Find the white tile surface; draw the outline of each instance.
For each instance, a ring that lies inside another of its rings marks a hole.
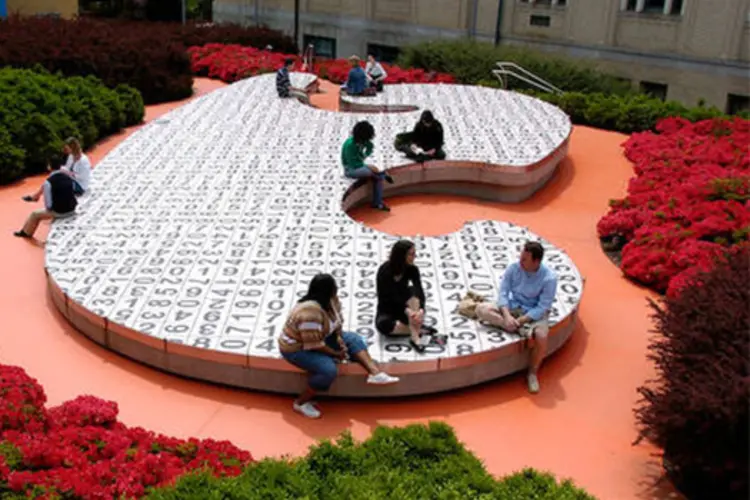
[[[446,349],[433,348],[425,355],[416,355],[405,342],[384,340],[374,329],[375,273],[397,237],[376,232],[350,219],[341,209],[342,196],[349,184],[341,175],[340,146],[357,120],[370,119],[376,129],[375,163],[392,167],[406,162],[391,146],[395,133],[411,129],[420,113],[376,114],[331,113],[275,97],[273,75],[264,75],[212,92],[143,127],[112,151],[95,169],[91,193],[82,199],[77,217],[54,222],[46,247],[46,263],[51,276],[72,298],[99,315],[156,337],[204,348],[278,358],[276,339],[287,313],[316,272],[331,272],[339,282],[347,329],[365,336],[373,356],[380,360],[409,360],[468,354],[497,347],[516,339],[465,320],[453,312],[460,298],[468,289],[495,297],[504,267],[518,258],[523,240],[540,238],[520,227],[497,221],[470,222],[457,233],[436,238],[415,238],[428,299],[428,318],[442,332],[452,334]],[[570,123],[562,111],[532,98],[498,90],[446,85],[394,85],[376,99],[431,108],[446,128],[446,148],[451,158],[523,166],[544,158],[568,136]],[[559,272],[560,284],[552,320],[559,321],[579,303],[583,284],[576,266],[564,252],[544,241],[548,251],[544,260]]]

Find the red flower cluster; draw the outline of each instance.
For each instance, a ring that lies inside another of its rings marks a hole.
[[[285,58],[295,59],[294,71],[307,71],[311,68],[303,68],[301,60],[296,56],[267,51],[239,45],[207,44],[200,47],[192,47],[188,49],[194,74],[222,80],[229,83],[260,74],[274,72],[282,66]],[[382,64],[388,75],[385,83],[451,83],[455,81],[452,75],[430,72],[420,69],[411,69],[407,70],[394,66]],[[319,76],[335,83],[342,83],[346,80],[350,67],[350,61],[343,59],[317,61],[312,71]]]
[[[600,220],[597,227],[599,236],[603,238],[620,237],[627,242],[622,249],[622,269],[626,275],[659,291],[674,296],[701,270],[710,270],[717,256],[734,251],[738,245],[747,245],[750,232],[750,141],[750,121],[737,118],[733,120],[709,120],[693,123],[681,118],[668,118],[658,123],[657,133],[647,132],[633,134],[624,144],[626,157],[633,162],[636,175],[630,182],[626,199],[612,200],[610,212]]]
[[[23,493],[39,492],[83,499],[98,499],[130,498],[144,496],[147,488],[169,483],[187,471],[208,468],[218,475],[238,475],[246,464],[252,461],[250,454],[224,441],[171,438],[138,428],[130,428],[117,421],[118,405],[92,396],[83,396],[48,410],[44,406],[46,399],[43,388],[20,368],[0,364],[0,487]]]

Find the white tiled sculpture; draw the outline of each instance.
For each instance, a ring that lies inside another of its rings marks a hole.
[[[407,163],[391,146],[396,133],[410,130],[421,113],[365,114],[336,113],[311,108],[293,100],[276,98],[272,74],[245,80],[195,100],[140,129],[108,155],[96,168],[91,188],[76,217],[55,222],[46,245],[46,264],[51,277],[74,301],[110,321],[168,341],[204,348],[267,357],[279,357],[276,338],[291,307],[316,273],[331,272],[338,280],[347,329],[366,336],[375,359],[406,361],[475,353],[518,341],[514,336],[476,325],[454,313],[461,296],[469,289],[494,298],[503,269],[518,258],[523,241],[539,238],[521,227],[494,221],[471,222],[455,234],[434,238],[414,238],[428,301],[427,320],[450,337],[447,347],[430,347],[422,356],[413,352],[406,341],[385,340],[374,330],[375,274],[396,238],[373,230],[350,219],[341,209],[342,195],[351,183],[342,176],[339,148],[357,120],[368,119],[376,128],[374,163],[385,167]],[[431,109],[444,125],[449,157],[520,167],[540,161],[567,139],[571,127],[568,117],[557,108],[528,97],[503,91],[455,85],[395,85],[377,99]],[[560,276],[558,292],[551,318],[553,324],[572,312],[581,298],[582,280],[577,268],[564,252],[545,242],[546,261]],[[308,75],[293,74],[293,84],[303,86]]]

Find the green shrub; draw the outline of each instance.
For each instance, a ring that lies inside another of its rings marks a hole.
[[[693,122],[725,115],[717,107],[687,107],[675,101],[663,101],[643,94],[617,95],[598,93],[589,94],[578,92],[568,92],[561,95],[528,91],[524,92],[558,106],[570,116],[573,123],[626,133],[638,132],[653,129],[659,120],[668,117],[683,117]]]
[[[0,183],[8,183],[20,178],[23,174],[42,172],[49,161],[60,156],[64,138],[71,136],[79,137],[85,149],[98,140],[123,128],[141,122],[144,114],[143,101],[136,90],[122,85],[111,91],[93,76],[65,78],[38,68],[32,69],[20,69],[6,68],[0,69]]]
[[[491,44],[462,40],[431,41],[405,47],[396,63],[403,68],[414,67],[453,74],[459,83],[473,84],[494,79],[491,72],[499,61],[511,61],[565,91],[590,93],[599,92],[610,94],[624,95],[634,93],[629,84],[616,77],[597,70],[592,65],[558,55],[545,54],[522,48],[505,46],[495,47]],[[512,90],[533,88],[520,80],[512,77],[508,79],[508,88]]]
[[[528,469],[498,481],[486,472],[482,463],[459,442],[451,428],[445,424],[433,422],[428,425],[413,425],[402,428],[378,427],[370,438],[361,443],[355,442],[349,433],[342,434],[336,442],[325,441],[311,448],[307,456],[296,460],[268,459],[252,464],[237,478],[216,478],[207,473],[184,476],[173,486],[153,490],[148,497],[153,500],[199,500],[302,499],[392,500],[427,499],[461,500],[465,499],[550,500],[586,500],[594,498],[567,482],[559,483],[550,475]]]

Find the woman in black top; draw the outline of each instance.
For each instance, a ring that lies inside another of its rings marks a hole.
[[[381,265],[377,274],[377,289],[378,301],[376,319],[376,327],[381,334],[396,336],[410,336],[412,346],[419,352],[424,352],[424,346],[420,339],[422,334],[424,314],[425,296],[422,286],[419,269],[414,265],[416,250],[413,242],[406,240],[400,240],[393,245],[390,255],[389,260]]]
[[[415,126],[413,131],[397,135],[394,146],[399,151],[403,152],[409,158],[421,162],[429,160],[442,160],[446,158],[446,154],[443,150],[444,140],[444,133],[441,123],[435,119],[431,111],[425,110],[422,114],[419,121]]]

